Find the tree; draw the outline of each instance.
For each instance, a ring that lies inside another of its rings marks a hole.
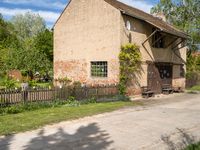
[[[196,43],[200,43],[200,6],[200,1],[198,0],[175,0],[177,1],[171,0],[160,0],[160,1],[156,6],[152,8],[151,12],[152,14],[155,13],[162,12],[166,17],[168,21],[169,22],[178,28],[184,31],[188,34],[189,34],[191,38],[188,42],[188,45],[191,50],[197,50],[197,47],[194,45],[192,44]]]
[[[48,58],[45,53],[37,49],[36,50],[34,39],[29,39],[25,40],[22,47],[16,50],[17,49],[9,49],[7,55],[4,60],[6,70],[18,69],[19,70],[26,72],[28,72],[28,74],[32,79],[35,72],[40,72],[41,74],[45,74],[52,70],[52,63]]]
[[[7,38],[7,35],[5,27],[6,26],[2,16],[0,13],[0,55],[1,53],[0,58],[0,68],[2,68],[3,64],[3,58],[5,54],[5,53],[4,50],[5,52],[4,45],[5,45],[4,42]]]
[[[17,33],[17,35],[20,40],[24,40],[28,38],[31,38],[38,35],[41,32],[45,31],[46,28],[44,19],[37,14],[32,13],[28,12],[24,14],[25,15],[19,14],[13,17],[11,21],[14,27],[14,28]]]
[[[11,49],[16,49],[20,47],[19,40],[18,40],[12,24],[8,22],[3,19],[2,15],[0,15],[0,55],[1,53],[0,58],[0,71],[3,72],[1,71],[5,72],[7,69],[6,70],[6,65],[5,61],[9,57],[8,53],[9,54]]]
[[[47,29],[46,30],[38,34],[35,38],[35,48],[46,55],[49,60],[49,61],[53,62],[53,33]]]
[[[44,21],[39,15],[30,13],[26,13],[25,15],[18,15],[14,16],[11,22],[7,22],[0,16],[0,30],[0,53],[1,51],[0,60],[0,69],[6,71],[4,72],[15,69],[20,70],[24,72],[28,72],[29,76],[32,77],[34,73],[39,72],[42,74],[48,74],[49,71],[52,71],[53,66],[52,61],[53,63],[53,36],[52,32],[46,29]]]

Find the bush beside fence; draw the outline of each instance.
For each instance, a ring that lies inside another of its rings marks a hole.
[[[200,73],[194,72],[192,73],[188,73],[186,81],[186,87],[189,88],[194,87],[192,86],[200,85]]]
[[[65,101],[70,98],[68,97],[73,97],[77,100],[81,101],[82,100],[93,98],[98,99],[110,98],[115,96],[118,95],[118,87],[115,85],[111,86],[107,86],[89,87],[72,87],[56,88],[56,87],[51,89],[47,88],[33,89],[29,89],[25,91],[23,91],[20,89],[10,89],[0,90],[0,107],[3,107],[18,104],[24,103],[41,102],[49,102],[57,100],[61,101]]]

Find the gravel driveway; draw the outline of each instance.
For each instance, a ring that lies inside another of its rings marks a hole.
[[[190,142],[200,141],[200,95],[196,94],[182,94],[160,99],[152,100],[146,100],[145,105],[133,108],[128,108],[109,113],[104,114],[72,121],[64,122],[39,129],[34,131],[22,133],[11,136],[0,138],[0,149],[3,150],[105,150],[138,150],[142,149],[153,150],[162,150],[167,149],[172,150],[177,149],[181,149]]]

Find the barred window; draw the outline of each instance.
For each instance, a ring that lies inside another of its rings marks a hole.
[[[106,61],[94,61],[96,62],[91,62],[91,76],[94,77],[107,77],[108,75],[108,65]]]

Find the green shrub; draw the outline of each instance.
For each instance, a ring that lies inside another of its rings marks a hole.
[[[97,103],[96,97],[95,99],[94,97],[89,99],[86,101],[89,103]]]
[[[24,107],[23,105],[20,105],[16,106],[11,106],[6,108],[4,113],[9,114],[15,114],[20,113],[24,111],[24,110],[23,106]]]
[[[41,103],[41,102],[39,103],[30,103],[22,104],[14,105],[3,108],[0,109],[0,114],[15,114],[27,111],[32,111],[34,110],[46,108],[57,107],[61,106],[61,104],[58,104],[54,102],[45,102]]]
[[[82,86],[81,82],[77,81],[76,81],[74,82],[73,83],[73,87],[76,88],[81,88],[81,84]]]
[[[46,88],[52,87],[52,83],[49,82],[45,83],[38,82],[35,80],[31,80],[29,81],[28,82],[29,86],[32,87]]]
[[[60,84],[64,86],[67,86],[73,81],[67,77],[64,78],[61,78],[55,79],[55,81],[60,83]]]
[[[200,141],[199,143],[190,145],[186,148],[184,149],[187,150],[200,150]]]
[[[120,82],[118,86],[119,92],[121,95],[125,95],[126,93],[127,86],[126,88],[127,80],[127,78],[121,74],[120,77]]]
[[[15,80],[9,79],[8,78],[4,79],[4,81],[2,83],[2,85],[9,89],[11,88],[15,88],[17,83]]]
[[[120,67],[120,76],[119,91],[121,95],[125,95],[126,93],[127,86],[130,80],[131,81],[133,79],[134,75],[139,69],[139,67],[141,63],[141,55],[139,46],[138,46],[135,44],[129,44],[131,43],[124,45],[121,47],[121,51],[119,55]]]
[[[122,95],[118,95],[117,98],[117,100],[122,101],[130,101],[130,98],[128,96]]]
[[[63,101],[61,100],[57,100],[50,102],[41,102],[29,103],[14,105],[3,108],[0,107],[0,114],[4,115],[5,114],[14,114],[21,113],[27,111],[32,111],[40,109],[48,108],[52,108],[64,106],[71,107],[78,107],[82,104],[98,103],[96,102],[98,101],[94,98],[91,98],[84,101],[78,101],[73,97],[69,97],[68,100]],[[124,100],[125,96],[122,96],[118,99],[120,100]]]
[[[71,96],[71,97],[68,98],[67,103],[67,104],[65,105],[70,106],[76,107],[81,105],[81,103],[79,101],[75,100],[75,98]]]
[[[37,82],[35,80],[32,80],[28,81],[28,83],[30,87],[34,87],[35,86],[36,87],[37,86]]]
[[[194,86],[189,90],[196,91],[200,91],[200,85],[196,85],[198,86]]]
[[[80,106],[81,103],[79,101],[75,100],[75,98],[74,97],[70,97],[69,99],[64,101],[58,100],[56,100],[52,102],[43,102],[29,103],[14,105],[3,108],[0,108],[0,114],[15,114],[27,111],[31,111],[39,109],[50,108],[60,107],[64,105],[72,107],[75,107]]]
[[[96,98],[92,97],[92,98],[87,99],[83,101],[82,100],[82,104],[88,104],[93,103],[93,104],[97,103],[97,102]]]

